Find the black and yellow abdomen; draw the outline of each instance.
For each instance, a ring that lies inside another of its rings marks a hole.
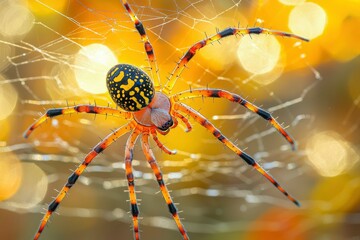
[[[153,84],[150,78],[145,72],[138,68],[134,66],[127,64],[119,64],[112,67],[109,71],[107,75],[107,87],[110,94],[113,100],[123,109],[127,111],[138,111],[143,108],[149,105],[154,96],[155,92]]]

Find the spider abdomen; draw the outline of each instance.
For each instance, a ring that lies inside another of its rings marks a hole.
[[[110,94],[114,102],[115,102],[124,110],[133,112],[138,111],[143,108],[149,105],[153,98],[155,93],[153,84],[150,78],[145,72],[138,68],[134,66],[127,64],[120,64],[113,66],[109,71],[107,75],[107,87]]]

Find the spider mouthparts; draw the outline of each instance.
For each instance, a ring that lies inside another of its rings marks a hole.
[[[173,120],[171,119],[168,121],[160,127],[157,128],[160,129],[162,131],[167,131],[172,125],[173,127]]]

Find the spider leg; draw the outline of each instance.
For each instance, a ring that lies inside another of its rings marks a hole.
[[[154,84],[155,90],[159,90],[160,88],[160,80],[159,71],[156,60],[154,51],[149,39],[147,35],[144,27],[142,23],[137,17],[136,15],[131,8],[127,0],[122,0],[122,2],[125,8],[130,16],[131,19],[134,23],[137,30],[141,37],[141,39],[144,43],[144,45],[148,60],[150,65],[152,77]]]
[[[103,140],[96,145],[86,156],[84,160],[69,177],[67,183],[63,186],[61,190],[53,201],[49,204],[48,209],[41,222],[37,232],[35,236],[34,235],[34,240],[37,240],[42,232],[53,212],[55,212],[57,208],[66,195],[70,189],[76,182],[79,177],[84,171],[86,168],[97,155],[103,151],[117,139],[132,129],[132,123],[119,127],[117,130],[110,134]]]
[[[142,148],[146,158],[152,169],[155,175],[163,196],[168,206],[169,210],[172,215],[175,222],[184,240],[188,240],[189,238],[178,214],[178,211],[165,184],[163,178],[161,171],[157,163],[152,151],[149,146],[148,139],[149,138],[148,133],[146,133],[142,135]]]
[[[177,80],[180,76],[187,64],[193,57],[197,51],[209,44],[219,40],[225,37],[235,35],[258,34],[268,34],[281,36],[294,38],[305,41],[309,41],[308,39],[289,33],[259,27],[245,28],[231,28],[231,27],[223,30],[194,44],[189,49],[181,58],[172,72],[163,90],[165,93],[170,94]]]
[[[241,158],[249,165],[250,165],[259,172],[266,178],[281,192],[291,201],[298,206],[301,204],[287,192],[272,176],[268,173],[249,155],[243,151],[239,148],[221,133],[219,129],[218,129],[202,115],[190,107],[180,103],[175,103],[175,109],[183,112],[189,114],[192,118],[209,131],[220,141],[227,147],[235,153]]]
[[[162,150],[166,153],[170,155],[172,155],[176,154],[177,151],[175,150],[171,150],[168,148],[158,139],[157,134],[155,129],[151,129],[151,134],[153,139],[159,148]]]
[[[238,103],[246,108],[262,117],[264,119],[270,122],[270,123],[278,132],[284,136],[287,141],[291,144],[293,150],[297,149],[295,141],[285,130],[275,119],[270,113],[260,108],[248,101],[243,98],[239,95],[224,90],[218,89],[195,89],[197,90],[185,91],[174,95],[170,98],[176,102],[181,100],[199,97],[209,97],[224,98],[232,102]]]
[[[76,113],[86,113],[99,114],[115,116],[127,119],[131,118],[131,113],[127,112],[124,112],[120,110],[111,108],[109,107],[100,107],[92,105],[77,105],[75,106],[62,108],[58,108],[48,109],[46,113],[43,115],[37,120],[26,130],[24,134],[23,133],[24,138],[28,138],[28,137],[32,132],[35,129],[45,122],[47,119],[55,117],[61,115]]]
[[[190,132],[192,130],[192,126],[186,117],[179,113],[180,112],[174,111],[171,113],[176,117],[180,119],[186,126],[186,128],[185,132]]]
[[[133,153],[134,145],[136,141],[139,134],[138,130],[135,130],[129,137],[126,144],[125,151],[125,167],[126,175],[128,183],[128,188],[130,200],[130,207],[132,216],[133,226],[133,230],[135,239],[138,240],[140,239],[139,228],[139,224],[138,219],[139,211],[137,203],[136,195],[135,190],[135,185],[133,171],[132,167]]]
[[[178,122],[177,118],[173,118],[173,126],[170,127],[172,128],[176,128],[178,126]]]

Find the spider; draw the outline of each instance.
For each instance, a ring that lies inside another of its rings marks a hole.
[[[224,135],[207,119],[197,111],[181,102],[181,100],[193,98],[222,98],[238,104],[255,113],[270,123],[291,145],[295,150],[295,141],[274,118],[270,113],[256,106],[239,95],[222,89],[211,89],[207,88],[188,90],[175,94],[171,94],[173,88],[187,64],[200,49],[213,42],[232,35],[259,34],[269,34],[294,38],[305,41],[309,41],[308,39],[289,33],[259,27],[243,28],[227,28],[192,45],[176,65],[165,85],[161,86],[159,73],[154,51],[142,23],[138,18],[126,0],[121,1],[136,28],[144,45],[151,71],[151,77],[139,68],[128,64],[117,64],[109,70],[106,80],[109,93],[114,101],[121,109],[91,105],[77,105],[70,107],[48,109],[46,113],[30,126],[24,134],[25,139],[38,127],[48,119],[61,115],[76,113],[86,113],[112,115],[128,120],[128,123],[118,128],[103,139],[86,155],[84,160],[69,177],[66,184],[62,188],[54,200],[50,203],[46,212],[34,237],[35,240],[39,238],[50,217],[56,210],[70,189],[94,158],[124,134],[131,133],[126,142],[125,153],[125,169],[128,186],[133,227],[134,239],[139,240],[139,211],[135,189],[135,182],[132,164],[134,146],[137,140],[141,141],[142,150],[155,176],[165,201],[183,239],[190,239],[180,218],[171,196],[164,182],[162,174],[154,155],[149,145],[149,138],[153,139],[157,146],[166,153],[171,155],[177,153],[168,148],[158,139],[157,134],[165,135],[181,121],[186,127],[187,132],[191,131],[192,126],[188,119],[188,116],[205,128],[216,138],[237,155],[246,163],[254,168],[268,180],[293,203],[300,207],[299,202],[294,198],[268,173],[248,154],[238,147]]]

